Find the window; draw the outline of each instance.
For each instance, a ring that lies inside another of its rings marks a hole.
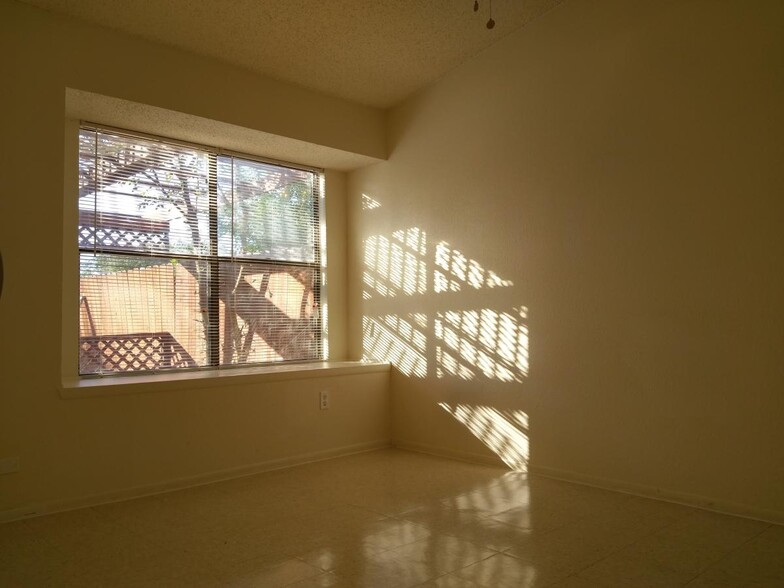
[[[80,262],[79,339],[79,373],[83,375],[314,360],[322,359],[320,296],[321,279],[319,203],[322,181],[318,170],[270,163],[209,148],[194,146],[105,128],[81,126],[79,141],[78,245]]]

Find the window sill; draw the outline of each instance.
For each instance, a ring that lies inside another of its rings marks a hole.
[[[387,363],[340,361],[321,362],[220,370],[213,370],[161,373],[152,375],[114,376],[91,378],[66,378],[58,388],[61,398],[83,398],[127,394],[221,387],[251,384],[262,384],[284,381],[383,372],[388,372],[391,366]]]

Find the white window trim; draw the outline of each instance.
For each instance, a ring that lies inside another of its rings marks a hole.
[[[77,398],[167,390],[202,388],[277,381],[389,370],[389,364],[370,362],[329,361],[328,303],[325,190],[323,183],[320,190],[319,217],[321,244],[321,328],[323,361],[289,362],[279,365],[269,365],[207,368],[195,370],[170,371],[143,374],[100,376],[89,375],[83,376],[78,373],[79,358],[77,345],[79,329],[78,316],[79,284],[79,252],[74,237],[78,221],[78,206],[73,196],[78,190],[79,134],[82,121],[68,116],[64,119],[64,174],[62,252],[61,341],[60,346],[61,381],[57,389],[62,398]],[[323,172],[319,177],[324,181]],[[265,158],[269,162],[275,159]]]
[[[84,398],[182,390],[193,390],[209,388],[222,388],[249,384],[256,385],[285,381],[377,373],[389,373],[391,368],[389,363],[357,361],[325,361],[305,363],[290,363],[252,367],[243,367],[219,370],[179,371],[171,371],[149,375],[134,375],[99,378],[74,377],[64,378],[57,390],[61,398]]]

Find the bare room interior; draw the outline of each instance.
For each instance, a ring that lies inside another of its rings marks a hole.
[[[232,1],[0,0],[2,141],[0,220],[0,586],[61,586],[678,587],[784,587],[784,4],[778,0],[443,0]],[[196,201],[194,185],[204,190],[204,208],[178,208]],[[163,173],[164,156],[179,160],[179,172]]]

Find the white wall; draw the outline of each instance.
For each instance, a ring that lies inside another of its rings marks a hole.
[[[0,518],[145,491],[268,465],[382,445],[389,442],[388,375],[382,372],[271,382],[267,380],[216,387],[151,387],[138,393],[88,398],[62,398],[61,340],[75,322],[76,306],[63,305],[62,300],[75,299],[76,267],[62,267],[64,234],[73,229],[64,223],[65,145],[74,145],[74,124],[66,124],[66,88],[71,88],[211,120],[363,157],[384,157],[383,112],[263,78],[225,64],[96,27],[81,24],[14,2],[0,0],[0,40],[3,125],[0,140],[0,243],[5,265],[5,284],[0,303],[0,459],[19,457],[20,472],[0,475]],[[346,359],[345,173],[328,170],[326,174],[331,359]],[[332,392],[332,409],[318,411],[318,392],[326,388]]]
[[[553,473],[784,521],[784,236],[784,4],[776,1],[570,1],[490,48],[389,113],[390,160],[349,175],[353,253],[349,275],[352,354],[393,360],[394,437],[399,444],[460,455],[491,455],[466,426],[438,405],[465,406],[464,421],[502,431],[506,425],[527,438],[530,465]],[[444,241],[452,251],[452,269],[441,268],[437,246]],[[362,208],[363,195],[377,201],[377,208]],[[439,271],[447,280],[446,291],[437,292]],[[462,274],[461,263],[473,268],[473,277]],[[419,271],[426,279],[420,292]]]

